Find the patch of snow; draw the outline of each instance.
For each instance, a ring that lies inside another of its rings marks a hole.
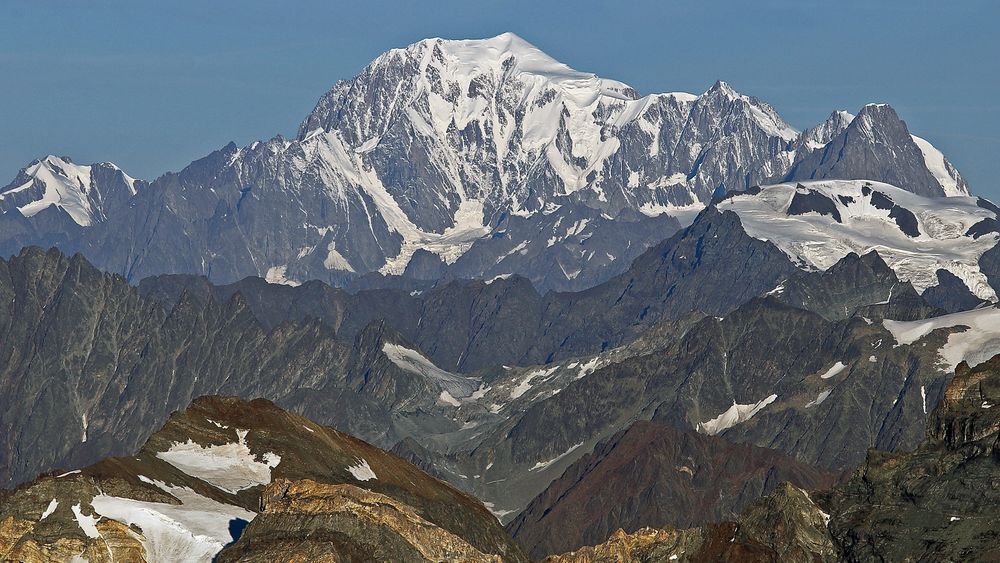
[[[696,430],[701,433],[709,435],[716,435],[738,424],[745,422],[777,399],[777,395],[773,394],[753,404],[739,404],[734,401],[732,406],[724,412],[711,420],[696,425]]]
[[[221,503],[203,496],[186,487],[173,486],[141,476],[140,480],[158,487],[179,500],[180,504],[151,502],[100,494],[91,501],[96,513],[107,518],[140,528],[142,532],[142,543],[147,561],[189,561],[210,562],[223,547],[235,539],[231,532],[232,522],[240,520],[248,523],[257,515],[240,507]]]
[[[536,379],[546,379],[558,369],[558,366],[547,369],[543,368],[534,370],[523,377],[519,383],[511,390],[510,397],[512,400],[517,399],[532,388],[532,381]]]
[[[56,478],[60,478],[68,476],[73,474],[77,474],[81,473],[81,470],[73,470],[61,474],[56,476]]]
[[[847,367],[843,362],[838,361],[830,368],[824,373],[821,376],[822,379],[827,379],[831,378],[840,373]]]
[[[817,406],[823,403],[830,395],[832,391],[831,389],[827,389],[819,393],[819,394],[815,400],[808,402],[805,406],[805,408],[809,408],[813,406]]]
[[[296,286],[300,285],[300,282],[286,278],[287,265],[282,265],[280,266],[275,266],[268,269],[265,276],[265,281],[272,284],[279,284],[292,286]]]
[[[79,526],[88,538],[102,538],[96,526],[99,518],[94,515],[87,515],[83,514],[80,502],[71,507],[76,520]]]
[[[245,441],[248,430],[237,429],[238,442],[221,445],[202,446],[190,440],[185,443],[174,443],[166,452],[159,452],[155,455],[190,476],[198,478],[227,492],[232,493],[258,485],[265,485],[271,482],[271,470],[279,464],[281,457],[269,451],[263,455],[263,461],[257,461]]]
[[[358,480],[361,481],[376,480],[377,476],[370,467],[368,461],[362,458],[357,465],[350,466],[346,469]]]
[[[501,521],[504,516],[517,512],[516,510],[497,509],[492,502],[483,502],[484,506],[499,520]]]
[[[546,469],[561,460],[583,445],[583,442],[581,442],[569,448],[569,449],[555,457],[547,461],[541,462],[537,462],[534,466],[529,469],[529,471],[541,471]]]
[[[578,373],[574,379],[577,380],[582,378],[594,372],[599,366],[600,362],[600,356],[595,356],[590,360],[580,366]]]
[[[926,392],[925,388],[926,387],[922,385],[920,390],[921,394],[922,402],[922,409],[924,414],[927,414]]]
[[[398,367],[408,372],[417,374],[436,382],[442,389],[442,399],[445,393],[455,402],[459,399],[470,397],[481,385],[481,380],[449,372],[438,367],[430,360],[417,351],[405,347],[401,345],[387,342],[383,346],[382,350],[389,360]]]
[[[49,516],[54,512],[58,505],[57,499],[53,498],[50,502],[47,507],[43,512],[39,520],[40,521],[45,519]]]
[[[926,140],[917,136],[911,135],[911,137],[922,153],[925,165],[941,186],[945,195],[949,197],[970,195],[967,190],[959,185],[957,178],[957,173],[946,160],[943,153]]]
[[[457,407],[461,406],[461,403],[457,400],[446,390],[442,390],[440,394],[437,403]]]
[[[331,241],[327,247],[327,255],[324,259],[323,264],[326,269],[331,270],[338,270],[352,272],[356,272],[350,263],[341,253],[336,250],[336,241]]]
[[[938,351],[939,360],[938,369],[950,374],[963,360],[973,367],[989,359],[1000,350],[1000,309],[995,306],[949,314],[924,320],[912,321],[883,320],[883,325],[893,336],[898,346],[913,344],[937,329],[965,327],[965,331],[955,332],[949,335],[947,341]]]

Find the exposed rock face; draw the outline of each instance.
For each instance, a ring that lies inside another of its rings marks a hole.
[[[787,484],[783,484],[771,494],[757,502],[736,521],[683,530],[645,528],[631,534],[619,530],[603,543],[573,552],[546,558],[547,563],[599,563],[621,561],[649,562],[674,561],[706,562],[713,561],[737,562],[756,561],[837,561],[836,553],[825,527],[825,515],[810,498],[808,494]]]
[[[633,535],[616,533],[606,543],[549,559],[555,561],[610,561],[617,552],[638,561],[685,560],[691,561],[732,560],[733,550],[742,550],[740,561],[836,561],[995,560],[999,555],[995,531],[1000,523],[995,483],[1000,475],[995,453],[1000,426],[1000,416],[993,407],[1000,401],[1000,355],[973,368],[962,363],[927,423],[926,439],[912,452],[891,454],[873,450],[851,479],[825,492],[808,493],[786,484],[755,503],[734,522],[681,531],[665,530],[642,530]],[[709,537],[726,527],[733,531],[728,549],[714,552]],[[684,549],[678,547],[678,538],[696,538]]]
[[[922,405],[939,397],[948,374],[937,372],[938,350],[957,328],[940,330],[898,349],[881,319],[917,319],[933,312],[875,256],[854,257],[822,274],[799,271],[763,241],[737,239],[783,260],[793,279],[769,269],[766,283],[732,275],[731,305],[749,298],[752,283],[767,294],[785,279],[788,301],[779,292],[744,305],[720,319],[689,313],[668,321],[674,303],[662,300],[663,288],[708,286],[704,275],[726,272],[724,248],[713,243],[733,234],[718,230],[727,216],[718,215],[667,244],[673,250],[647,256],[628,277],[589,292],[540,296],[520,277],[485,282],[451,282],[420,292],[386,289],[349,294],[318,282],[292,287],[252,280],[217,288],[198,278],[171,276],[145,283],[139,292],[115,276],[100,274],[81,259],[33,250],[0,265],[0,313],[4,362],[3,452],[12,485],[50,468],[79,466],[133,450],[175,409],[203,393],[229,393],[246,397],[265,395],[288,408],[387,448],[411,436],[425,451],[407,450],[408,459],[493,504],[493,511],[511,518],[574,461],[637,420],[652,419],[683,428],[706,428],[729,439],[775,448],[805,463],[839,471],[860,463],[868,446],[891,450],[916,446],[926,413]],[[701,248],[702,267],[690,274],[682,257]]]
[[[923,139],[913,137],[895,111],[887,104],[871,104],[863,107],[857,116],[824,146],[801,155],[785,176],[785,180],[844,179],[873,180],[907,188],[914,193],[933,197],[969,194],[967,183],[948,161],[932,148],[927,148]],[[939,158],[940,162],[935,167],[927,164]]]
[[[347,484],[327,485],[308,480],[292,481],[276,480],[264,490],[261,500],[262,512],[249,526],[237,542],[219,554],[217,561],[307,561],[376,560],[417,561],[504,562],[500,555],[486,555],[459,537],[425,520],[410,507],[385,495]]]
[[[523,555],[481,503],[396,457],[366,443],[282,410],[266,400],[245,401],[233,398],[203,397],[172,417],[133,457],[109,458],[81,470],[55,476],[44,476],[0,498],[0,553],[13,560],[69,560],[78,555],[94,561],[210,561],[223,547],[239,538],[245,527],[263,509],[267,517],[251,531],[254,539],[238,543],[225,560],[265,560],[286,547],[266,540],[276,521],[299,514],[321,532],[311,537],[345,559],[376,552],[387,560],[523,561]],[[298,542],[304,551],[309,544]]]
[[[995,484],[1000,476],[995,450],[1000,426],[1000,415],[994,407],[1000,400],[1000,355],[974,368],[960,365],[942,400],[929,419],[926,439],[915,452],[903,454],[873,452],[851,480],[830,494],[831,533],[845,557],[855,560],[867,559],[900,560],[923,558],[938,560],[994,560],[1000,555],[995,536],[1000,520]]]
[[[538,558],[600,542],[616,529],[635,530],[642,526],[685,528],[733,518],[748,505],[785,480],[808,489],[826,489],[835,483],[837,475],[807,466],[773,451],[649,422],[639,422],[596,447],[594,452],[573,464],[508,525],[508,529],[533,557]]]

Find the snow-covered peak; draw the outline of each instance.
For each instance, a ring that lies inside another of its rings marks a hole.
[[[50,206],[54,205],[66,211],[78,225],[87,226],[93,222],[93,211],[87,196],[91,186],[91,166],[76,165],[69,158],[50,155],[29,165],[18,178],[19,184],[10,187],[0,194],[0,198],[6,199],[14,195],[28,190],[40,184],[44,187],[40,196],[16,208],[25,216],[30,217]]]
[[[595,74],[578,71],[558,61],[514,33],[507,32],[488,39],[451,40],[436,38],[423,40],[407,47],[389,52],[390,58],[404,54],[418,58],[424,71],[431,68],[441,69],[441,77],[467,84],[482,75],[498,78],[508,75],[520,76],[531,75],[560,88],[574,101],[584,106],[589,105],[595,101],[595,95],[605,95],[625,99],[633,99],[638,97],[632,88],[618,81],[602,79]],[[381,57],[372,64],[380,64]]]
[[[106,207],[111,200],[118,201],[129,198],[136,193],[136,180],[126,174],[117,166],[111,163],[80,165],[65,156],[49,155],[31,163],[20,172],[11,184],[0,190],[0,212],[8,212],[16,208],[24,217],[31,217],[52,206],[62,209],[79,225],[88,226],[106,218]]]
[[[975,296],[985,300],[996,301],[997,296],[979,265],[979,258],[998,243],[1000,235],[993,226],[997,217],[993,211],[980,205],[975,197],[951,197],[944,206],[939,198],[920,196],[888,184],[858,180],[828,180],[766,186],[754,193],[734,195],[718,204],[720,211],[731,210],[738,214],[745,231],[754,238],[772,242],[802,268],[826,270],[851,252],[861,255],[874,251],[893,269],[901,280],[908,281],[920,292],[938,284],[937,271],[944,268],[961,279]]]

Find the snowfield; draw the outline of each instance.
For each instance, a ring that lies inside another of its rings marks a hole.
[[[930,319],[914,321],[905,321],[883,320],[883,326],[892,333],[898,346],[914,344],[935,330],[945,328],[957,328],[964,329],[949,335],[947,341],[938,351],[940,360],[938,366],[942,372],[952,373],[960,362],[965,361],[972,367],[991,358],[1000,350],[1000,308],[989,307],[939,316]]]
[[[973,294],[983,300],[996,301],[997,295],[978,266],[979,258],[1000,240],[997,233],[987,233],[977,237],[966,234],[970,228],[984,219],[997,217],[995,213],[977,205],[977,197],[925,198],[884,183],[850,180],[800,182],[802,187],[792,183],[763,187],[759,193],[737,195],[720,203],[718,209],[736,212],[749,236],[773,243],[803,269],[826,270],[852,252],[862,255],[874,250],[896,273],[901,280],[908,281],[920,292],[938,284],[936,273],[939,269],[948,270],[964,282]],[[840,221],[830,213],[812,211],[801,214],[789,214],[793,197],[815,192],[830,202],[826,205],[838,213]],[[909,236],[884,207],[876,207],[879,192],[915,217],[918,236]]]
[[[265,485],[271,482],[271,470],[279,464],[281,457],[269,451],[263,455],[263,461],[258,461],[246,443],[247,430],[237,429],[238,442],[221,445],[202,446],[190,440],[185,443],[175,443],[166,452],[158,452],[156,456],[189,475],[202,480],[230,493],[234,494],[241,490],[258,485]]]

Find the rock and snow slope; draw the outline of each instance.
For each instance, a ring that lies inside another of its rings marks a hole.
[[[1000,234],[996,229],[997,212],[979,205],[979,199],[968,197],[932,198],[922,197],[890,185],[877,182],[830,180],[772,185],[729,197],[718,204],[718,209],[732,211],[738,214],[745,230],[750,236],[773,243],[804,269],[827,270],[850,252],[862,255],[874,249],[902,281],[908,281],[920,292],[938,284],[937,271],[943,269],[955,274],[979,299],[995,301],[998,296],[979,267],[980,256],[997,245]]]
[[[279,137],[241,147],[230,145],[156,181],[154,190],[142,190],[120,211],[87,214],[86,207],[66,205],[84,225],[106,215],[108,224],[87,233],[82,240],[56,241],[66,251],[81,250],[97,264],[134,279],[161,273],[199,273],[219,282],[264,275],[290,283],[318,278],[338,284],[364,273],[403,274],[419,251],[428,272],[487,278],[519,273],[543,289],[578,289],[599,283],[624,270],[632,259],[680,226],[670,215],[686,222],[720,190],[740,190],[786,176],[882,180],[927,196],[967,194],[965,182],[937,150],[911,134],[888,106],[865,106],[857,116],[835,111],[826,122],[799,134],[766,103],[719,82],[701,94],[669,93],[641,95],[628,85],[569,68],[512,33],[481,40],[428,39],[384,53],[350,79],[339,82],[321,98],[292,140]],[[886,149],[907,158],[882,159]],[[554,243],[521,246],[527,239]]]
[[[312,491],[302,499],[311,502],[310,519],[332,514],[332,539],[327,535],[321,551],[334,552],[381,539],[386,560],[408,560],[408,556],[392,555],[392,549],[402,543],[418,550],[437,547],[415,542],[405,518],[388,518],[383,506],[391,504],[420,525],[480,555],[478,560],[523,560],[523,555],[500,528],[498,522],[478,501],[427,475],[415,467],[364,442],[284,411],[265,400],[245,401],[233,398],[201,397],[183,412],[175,413],[135,456],[107,459],[78,471],[43,477],[0,499],[0,555],[9,560],[70,560],[75,556],[92,561],[213,561],[225,547],[236,541],[261,509],[262,496],[276,481],[286,488],[300,483]],[[254,541],[250,551],[268,546],[266,532],[263,539]],[[371,519],[374,523],[350,524]],[[364,502],[369,496],[378,502]]]
[[[66,212],[77,225],[86,227],[102,221],[120,205],[133,196],[146,183],[136,180],[111,163],[84,165],[75,164],[69,158],[50,155],[32,163],[21,171],[12,183],[0,190],[0,213],[11,213],[15,210],[25,217],[32,217],[51,206]]]

